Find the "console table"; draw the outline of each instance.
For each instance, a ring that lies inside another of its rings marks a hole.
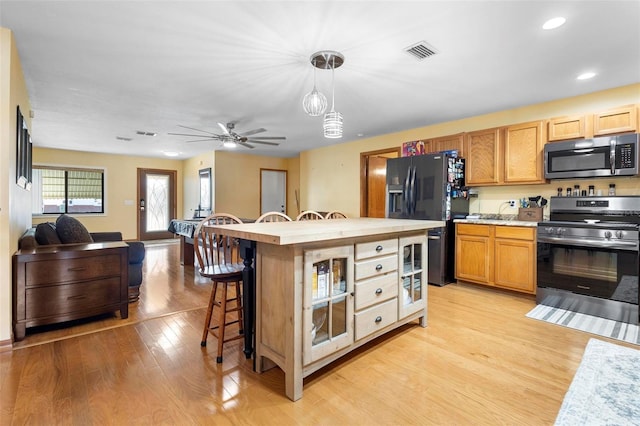
[[[249,243],[242,246],[245,268],[244,282],[245,326],[245,352],[251,354],[251,331],[255,329],[255,370],[259,372],[277,366],[285,372],[286,395],[294,401],[302,397],[303,378],[363,344],[404,324],[416,320],[425,327],[427,315],[427,230],[444,226],[442,221],[358,218],[292,222],[250,223],[227,225],[211,225],[216,232],[238,238]],[[255,256],[255,272],[251,261]]]
[[[26,328],[83,318],[109,312],[119,311],[122,319],[128,318],[128,245],[124,242],[103,242],[101,243],[52,245],[42,246],[32,249],[17,251],[13,257],[13,316],[14,338],[19,341],[25,337]]]

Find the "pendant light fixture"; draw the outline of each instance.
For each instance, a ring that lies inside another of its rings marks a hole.
[[[313,90],[305,95],[302,102],[303,108],[306,113],[311,116],[318,116],[322,115],[326,111],[327,105],[327,100],[325,96],[320,92],[316,88],[316,65],[315,60],[312,56],[311,60],[314,67],[314,83]]]
[[[335,88],[334,71],[344,63],[344,57],[340,52],[325,50],[327,51],[319,51],[311,55],[310,61],[314,68],[332,70],[332,106],[331,111],[325,114],[323,122],[324,136],[328,138],[342,138],[343,122],[342,114],[335,111]],[[316,74],[314,69],[314,87],[312,91],[303,98],[303,107],[306,113],[313,116],[321,115],[325,112],[327,105],[326,97],[316,90]]]

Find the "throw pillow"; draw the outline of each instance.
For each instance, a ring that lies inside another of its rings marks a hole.
[[[57,244],[61,244],[61,241],[56,231],[56,224],[49,222],[41,223],[36,226],[35,237],[38,244],[44,245]]]
[[[81,222],[74,218],[63,213],[56,221],[56,230],[61,242],[65,244],[70,243],[87,243],[94,242],[89,232]]]

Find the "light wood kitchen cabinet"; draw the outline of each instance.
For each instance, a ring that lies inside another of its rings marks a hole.
[[[510,289],[535,294],[536,278],[536,244],[535,237],[536,229],[527,227],[503,226],[495,226],[494,256],[495,286]]]
[[[456,224],[455,265],[455,278],[480,283],[490,284],[493,280],[493,240],[494,226],[490,225],[462,224]]]
[[[612,134],[628,132],[636,132],[638,129],[637,123],[638,117],[638,113],[637,106],[633,105],[623,107],[599,113],[593,115],[593,134],[596,136]]]
[[[547,139],[549,142],[565,140],[578,139],[587,137],[586,134],[586,125],[587,117],[584,115],[576,115],[572,116],[560,117],[553,118],[548,121],[548,137]]]
[[[542,121],[531,122],[508,126],[505,133],[504,154],[505,171],[504,178],[504,183],[520,183],[525,184],[546,183],[543,172],[543,147],[546,140],[544,122]]]
[[[470,132],[466,134],[465,143],[466,160],[465,167],[465,178],[467,186],[494,185],[501,183],[503,166],[502,161],[502,129],[498,128]]]
[[[536,229],[532,227],[456,223],[456,279],[481,284],[508,289],[531,294],[535,294],[536,284]]]
[[[458,157],[465,157],[465,149],[464,145],[465,133],[458,133],[460,134],[451,135],[430,139],[425,142],[431,151],[426,152],[436,152],[454,150],[458,151]]]

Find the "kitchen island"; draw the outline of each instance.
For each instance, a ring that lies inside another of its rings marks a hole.
[[[415,319],[426,328],[427,309],[427,229],[445,226],[443,221],[357,218],[291,222],[257,223],[229,225],[212,225],[215,231],[251,242],[255,249],[255,289],[250,273],[245,274],[244,290],[250,297],[244,299],[247,318],[255,318],[255,368],[258,373],[278,365],[285,373],[286,396],[295,401],[302,397],[303,378],[367,342]],[[244,248],[245,265],[251,273],[253,253]],[[244,331],[250,333],[250,325]]]

